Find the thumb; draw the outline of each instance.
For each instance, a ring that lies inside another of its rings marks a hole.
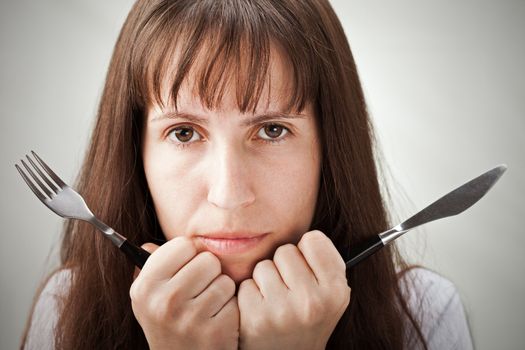
[[[151,254],[155,252],[159,247],[159,246],[153,243],[152,243],[149,242],[142,245],[141,248],[145,250]],[[133,278],[135,280],[139,274],[141,270],[137,267],[135,267]]]
[[[159,246],[153,243],[151,243],[149,242],[144,244],[140,247],[147,251],[151,254],[159,248]]]

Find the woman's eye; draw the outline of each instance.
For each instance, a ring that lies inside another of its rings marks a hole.
[[[202,138],[201,137],[198,132],[193,129],[192,127],[182,126],[183,127],[178,127],[173,129],[169,132],[168,137],[173,141],[181,143],[187,143],[191,142],[198,141]]]
[[[289,132],[287,128],[281,125],[277,124],[268,124],[264,126],[258,131],[257,136],[265,140],[273,141],[277,141],[281,139]]]

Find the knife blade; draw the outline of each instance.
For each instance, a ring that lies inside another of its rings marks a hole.
[[[444,218],[460,214],[480,200],[494,185],[500,178],[507,169],[506,165],[502,164],[482,174],[450,192],[401,223],[390,229],[371,238],[350,252],[350,258],[346,262],[347,269],[352,267],[392,242],[410,230],[427,223]]]

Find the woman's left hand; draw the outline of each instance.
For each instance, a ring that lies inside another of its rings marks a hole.
[[[241,282],[238,293],[238,301],[240,313],[240,347],[244,349],[324,349],[330,336],[350,301],[350,292],[345,273],[346,269],[345,264],[337,250],[329,238],[320,231],[312,231],[304,234],[298,245],[287,244],[277,249],[273,260],[265,260],[258,263],[254,270],[252,278]]]

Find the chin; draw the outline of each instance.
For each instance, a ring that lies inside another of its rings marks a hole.
[[[222,269],[222,273],[225,274],[234,280],[237,286],[243,281],[252,277],[253,270],[256,263],[246,264],[223,264]]]

